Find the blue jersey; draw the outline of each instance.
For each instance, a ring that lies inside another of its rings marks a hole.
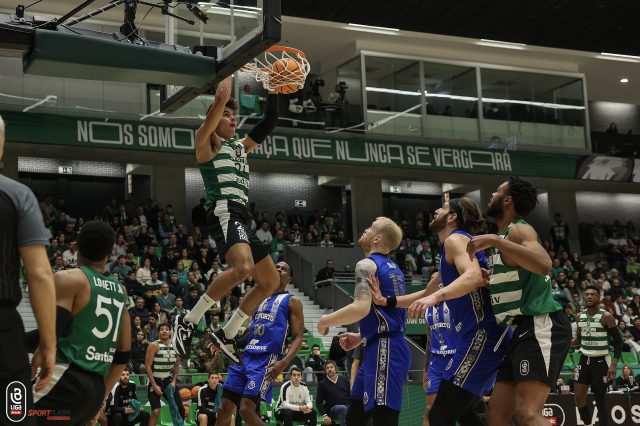
[[[272,295],[260,304],[253,314],[245,352],[256,354],[276,354],[280,355],[284,353],[286,338],[288,333],[289,323],[289,299],[292,295],[287,292],[279,292]]]
[[[449,307],[445,301],[433,307],[428,308],[425,315],[425,319],[428,325],[430,333],[430,353],[441,355],[453,355],[456,351],[455,341],[456,335],[455,326],[451,317]]]
[[[361,336],[364,338],[369,338],[377,334],[396,332],[400,332],[404,333],[406,318],[406,309],[402,308],[389,308],[378,306],[372,304],[369,312],[366,317],[359,322]],[[406,294],[406,287],[404,279],[404,275],[397,264],[387,256],[379,253],[375,253],[367,257],[375,263],[377,267],[376,276],[379,279],[381,295],[385,297],[392,296],[400,296]]]
[[[455,299],[447,301],[449,307],[452,315],[455,322],[455,326],[459,333],[463,334],[468,331],[475,331],[478,325],[491,323],[495,324],[497,323],[491,307],[490,290],[485,287],[480,287],[468,294]],[[440,277],[442,285],[446,287],[459,277],[460,275],[455,266],[448,263],[446,259],[445,244],[443,243],[441,247]],[[487,261],[482,250],[475,253],[481,268],[489,269]],[[471,238],[471,235],[464,231],[460,230],[456,230],[451,234],[460,234]]]

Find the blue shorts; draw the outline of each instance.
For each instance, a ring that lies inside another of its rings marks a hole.
[[[495,347],[505,331],[503,326],[494,324],[481,326],[466,332],[461,332],[456,340],[456,352],[450,367],[445,370],[441,380],[447,380],[477,396],[482,396],[487,390],[491,388],[495,380],[499,366],[505,356],[507,348],[511,339],[511,331],[508,330],[496,351]]]
[[[411,362],[411,355],[409,347],[402,332],[396,332],[368,339],[365,347],[364,362],[359,369],[351,391],[351,397],[357,399],[361,396],[366,411],[370,410],[376,405],[385,406],[400,412],[402,405],[402,397],[403,387],[406,382]]]
[[[427,383],[424,390],[427,395],[438,393],[439,386],[445,371],[453,361],[454,355],[443,355],[431,353],[429,356],[429,364],[427,372]]]
[[[228,369],[228,376],[224,382],[223,389],[232,391],[237,394],[254,398],[259,398],[270,404],[272,400],[272,382],[265,382],[265,376],[267,372],[267,367],[272,361],[276,361],[280,359],[278,355],[269,353],[257,355],[256,354],[244,353],[242,356],[243,365],[233,364]]]

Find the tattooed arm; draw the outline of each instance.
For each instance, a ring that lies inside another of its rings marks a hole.
[[[356,284],[354,294],[354,301],[345,307],[328,315],[324,315],[318,322],[317,327],[320,334],[326,335],[330,326],[346,325],[354,323],[365,317],[370,312],[372,298],[367,279],[374,276],[376,272],[376,266],[374,262],[366,258],[358,262],[355,272]]]

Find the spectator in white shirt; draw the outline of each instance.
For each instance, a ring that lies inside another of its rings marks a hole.
[[[287,381],[281,386],[280,393],[277,403],[275,414],[276,419],[282,421],[285,426],[292,426],[294,421],[304,421],[307,426],[316,425],[316,411],[314,410],[309,391],[306,385],[301,381],[302,377],[302,370],[296,366],[291,368],[291,380]]]
[[[72,240],[68,249],[62,253],[64,263],[67,267],[74,268],[77,266],[77,259],[78,255],[77,242]]]
[[[261,228],[256,231],[256,236],[263,244],[269,246],[273,238],[273,236],[271,232],[270,231],[269,223],[265,221],[263,222],[262,222],[260,227]]]

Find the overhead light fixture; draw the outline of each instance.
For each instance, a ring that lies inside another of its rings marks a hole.
[[[518,43],[501,41],[496,40],[484,39],[480,39],[480,41],[476,41],[475,44],[480,45],[491,47],[495,47],[506,48],[511,49],[522,50],[526,49],[527,45],[522,43]]]
[[[622,83],[628,83],[629,81],[629,79],[627,78],[623,78],[619,81]]]
[[[629,62],[639,63],[640,61],[640,56],[627,55],[621,54],[610,53],[602,52],[601,54],[596,56],[597,58],[602,59],[622,61]]]
[[[241,8],[234,5],[234,9],[244,9],[242,10],[234,10],[233,13],[235,17],[256,18],[258,12],[255,10],[250,10],[253,8]],[[215,6],[208,9],[207,13],[227,16],[231,16],[231,9],[217,6]]]
[[[349,23],[347,25],[347,29],[371,32],[388,34],[389,33],[397,33],[401,29],[395,28],[376,26],[365,25],[361,24]]]

